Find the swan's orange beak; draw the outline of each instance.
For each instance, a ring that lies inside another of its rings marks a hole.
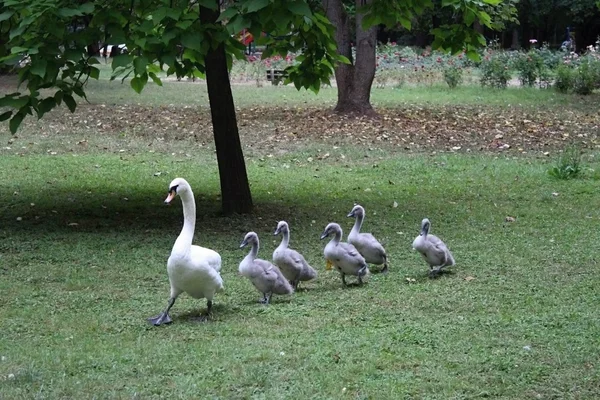
[[[167,198],[166,198],[164,202],[165,204],[169,204],[175,197],[176,196],[176,192],[173,190],[174,191],[170,191]]]

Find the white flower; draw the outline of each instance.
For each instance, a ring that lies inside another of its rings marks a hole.
[[[537,39],[531,39],[528,41],[532,44],[537,43]]]

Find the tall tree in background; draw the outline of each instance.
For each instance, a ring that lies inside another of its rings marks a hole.
[[[332,26],[324,15],[317,10],[312,11],[305,0],[239,0],[221,8],[219,0],[110,0],[95,3],[76,0],[5,0],[0,6],[0,27],[9,32],[8,41],[2,48],[10,48],[10,54],[0,57],[0,65],[13,65],[26,58],[28,63],[19,70],[19,84],[26,86],[27,91],[20,90],[0,98],[0,106],[13,108],[0,115],[0,120],[9,120],[10,130],[15,132],[27,114],[41,116],[63,102],[73,113],[77,105],[74,95],[86,99],[85,84],[89,78],[99,79],[98,61],[88,50],[99,43],[113,45],[126,44],[129,53],[112,58],[113,77],[130,78],[130,86],[140,94],[149,79],[162,86],[158,73],[165,70],[168,75],[206,77],[208,89],[222,193],[222,208],[225,213],[251,211],[252,201],[239,135],[228,73],[233,57],[244,58],[244,48],[234,36],[246,27],[258,38],[263,31],[272,34],[266,40],[267,54],[287,55],[288,51],[304,53],[297,59],[300,63],[287,69],[288,80],[300,88],[308,88],[317,91],[333,73],[333,65],[342,59],[336,52]],[[39,89],[53,89],[53,95],[42,95]]]
[[[338,100],[335,110],[344,113],[375,114],[370,101],[370,94],[376,68],[377,26],[382,25],[393,27],[399,24],[410,31],[413,18],[419,15],[427,8],[432,8],[435,3],[431,0],[356,0],[352,3],[344,0],[321,0],[328,17],[336,28],[335,37],[339,53],[350,60],[350,64],[337,64],[335,72],[338,94]],[[465,49],[469,57],[477,58],[477,48],[486,44],[485,39],[476,27],[476,22],[491,29],[498,29],[498,26],[493,24],[489,11],[502,6],[502,0],[445,0],[439,3],[441,9],[449,11],[451,17],[430,31],[435,37],[432,48],[455,52]],[[517,11],[513,8],[510,17]],[[355,44],[355,54],[353,54],[353,44]],[[355,11],[353,16],[348,10]]]

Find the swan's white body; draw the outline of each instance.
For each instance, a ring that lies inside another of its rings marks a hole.
[[[412,247],[420,253],[429,265],[432,272],[439,272],[442,268],[455,265],[455,261],[451,253],[443,241],[435,235],[429,233],[430,223],[428,219],[423,219],[422,224],[422,229],[420,235],[415,238],[413,242]]]
[[[205,298],[210,301],[214,298],[214,294],[223,290],[223,282],[219,272],[221,268],[221,256],[213,250],[192,244],[195,228],[196,211],[194,195],[187,181],[180,179],[172,182],[171,187],[177,186],[176,191],[182,200],[184,219],[184,224],[181,232],[175,243],[167,263],[167,269],[171,287],[171,297],[175,297],[184,292],[197,299]]]
[[[184,292],[196,299],[206,298],[208,303],[208,314],[212,306],[212,300],[215,294],[223,290],[223,281],[220,275],[221,263],[221,256],[213,250],[192,244],[195,229],[196,209],[194,195],[188,182],[182,178],[177,178],[170,184],[169,195],[165,201],[167,204],[177,195],[181,196],[184,216],[184,224],[179,236],[176,240],[167,263],[167,270],[170,283],[170,298],[168,307],[162,314],[148,320],[155,325],[171,322],[168,312],[179,295]]]
[[[367,263],[378,265],[384,264],[384,270],[387,270],[387,255],[385,249],[377,239],[370,233],[360,233],[365,213],[364,208],[359,205],[356,205],[348,216],[349,217],[355,217],[355,223],[348,236],[347,241],[354,246],[365,259]]]
[[[329,223],[321,237],[322,239],[334,233],[334,236],[324,248],[324,255],[340,273],[345,284],[344,276],[349,275],[358,276],[361,282],[361,277],[369,273],[368,267],[364,258],[352,244],[340,242],[343,233],[341,227],[335,223]]]
[[[290,238],[289,225],[284,221],[279,221],[275,234],[282,233],[282,240],[280,244],[273,253],[273,263],[279,267],[285,278],[289,280],[295,288],[299,281],[308,281],[316,278],[317,272],[313,269],[299,252],[288,247]]]
[[[252,248],[246,257],[239,263],[239,273],[250,280],[257,290],[263,294],[265,303],[269,303],[272,294],[286,295],[294,292],[293,288],[277,266],[265,260],[257,258],[259,247],[259,242],[257,234],[253,232],[249,232],[245,237],[241,247],[251,244]]]

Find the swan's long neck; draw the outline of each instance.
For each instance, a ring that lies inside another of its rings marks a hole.
[[[282,240],[279,246],[279,248],[286,249],[284,248],[288,248],[289,244],[290,235],[289,230],[283,230],[282,235]]]
[[[336,245],[337,245],[340,243],[342,236],[342,232],[341,230],[337,230],[332,240],[330,241],[333,243]]]
[[[360,232],[364,218],[364,215],[360,214],[358,215],[357,215],[355,219],[355,223],[352,229],[352,233],[356,233],[357,234]]]
[[[253,260],[257,258],[257,256],[259,248],[259,242],[257,238],[256,241],[253,242],[252,247],[247,257],[249,257]]]
[[[190,188],[187,192],[180,195],[182,201],[184,220],[184,224],[180,234],[175,243],[173,248],[173,252],[180,253],[186,253],[190,251],[195,230],[196,210],[195,202],[193,193]]]
[[[424,227],[423,225],[421,232],[421,236],[422,236],[426,238],[428,234],[429,228],[429,226],[425,225]]]

